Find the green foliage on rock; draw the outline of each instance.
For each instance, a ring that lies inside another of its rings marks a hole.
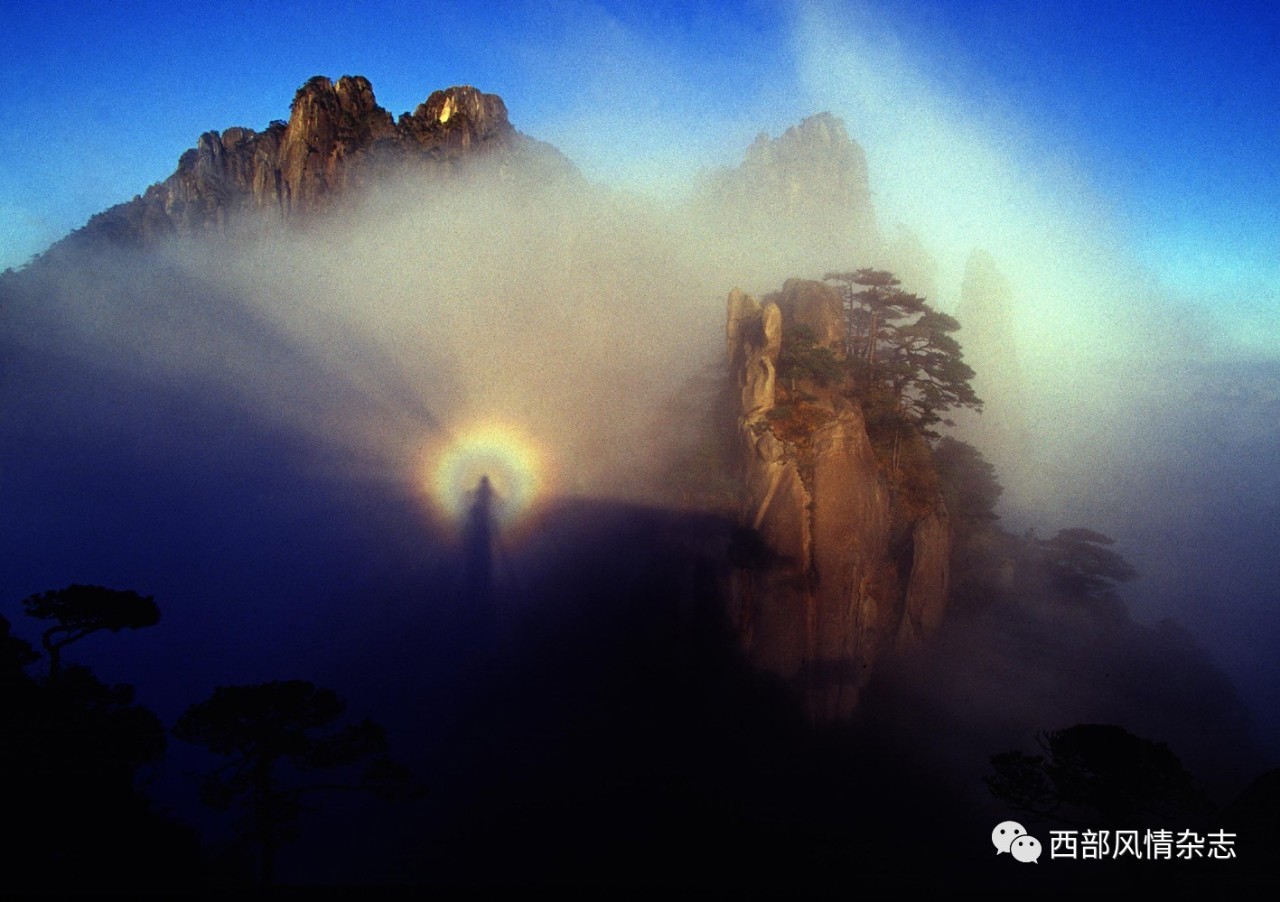
[[[963,360],[960,345],[953,335],[961,326],[953,317],[933,309],[925,299],[902,290],[898,279],[890,272],[863,268],[854,272],[828,273],[824,279],[836,282],[844,305],[847,331],[846,362],[855,396],[878,415],[901,421],[928,438],[937,438],[936,424],[952,425],[944,414],[962,407],[981,411],[982,403],[972,388],[973,371]]]
[[[779,379],[793,388],[798,380],[811,380],[821,386],[826,386],[839,381],[846,373],[840,361],[831,350],[818,344],[811,329],[802,325],[784,326],[782,345],[778,358],[777,371]]]

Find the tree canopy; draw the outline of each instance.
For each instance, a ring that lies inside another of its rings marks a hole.
[[[824,279],[836,282],[846,316],[846,352],[856,389],[865,404],[894,419],[909,423],[925,437],[937,438],[933,426],[952,423],[943,416],[950,410],[963,407],[981,411],[982,403],[970,385],[975,372],[963,361],[960,345],[953,335],[961,326],[953,317],[933,309],[926,300],[901,289],[899,279],[887,271],[863,268],[853,272],[829,272]]]
[[[876,363],[880,348],[892,335],[896,322],[922,313],[928,307],[923,299],[902,290],[898,279],[891,272],[863,268],[854,272],[828,273],[823,278],[828,281],[836,281],[844,304],[848,327],[846,344],[849,356],[872,365]]]
[[[132,590],[114,590],[99,586],[73,584],[63,589],[44,592],[25,598],[23,605],[28,615],[38,619],[56,621],[42,633],[42,642],[50,657],[50,676],[57,677],[60,671],[61,651],[64,647],[102,629],[114,632],[151,626],[159,622],[160,614],[153,598],[140,595]]]
[[[260,877],[265,884],[273,881],[275,854],[279,847],[296,836],[302,796],[320,790],[360,790],[388,796],[401,792],[409,783],[408,773],[387,758],[387,742],[382,728],[368,719],[342,727],[335,724],[345,711],[345,704],[336,693],[299,679],[254,685],[218,687],[211,697],[190,707],[174,725],[174,735],[231,759],[204,779],[202,798],[212,807],[224,809],[238,803],[247,810],[241,825],[244,835],[260,849]],[[349,767],[364,762],[366,766],[355,782],[299,782],[299,774]],[[280,771],[281,764],[292,765],[293,778]]]
[[[139,784],[139,776],[164,757],[167,732],[158,717],[137,702],[132,685],[104,683],[83,665],[58,663],[62,647],[95,631],[134,628],[157,622],[159,615],[154,602],[133,592],[75,585],[29,597],[23,603],[29,615],[53,623],[41,637],[51,660],[47,678],[26,674],[26,668],[41,657],[30,645],[11,634],[8,618],[0,617],[0,793],[12,823],[22,827],[11,836],[11,865],[6,871],[6,888],[22,893],[98,892],[159,886],[195,864],[193,835],[153,808]],[[150,849],[156,859],[149,868],[139,869],[136,857],[140,848]]]
[[[933,451],[933,459],[950,515],[954,521],[961,521],[972,527],[1000,519],[994,509],[1003,490],[997,478],[994,466],[972,445],[947,436],[941,439]]]
[[[1168,826],[1168,822],[1204,814],[1209,805],[1176,755],[1166,745],[1136,736],[1119,726],[1106,724],[1081,724],[1042,734],[1037,738],[1043,754],[1035,756],[1012,750],[991,757],[993,772],[984,779],[993,795],[1016,810],[1067,823],[1138,826]]]
[[[1098,599],[1113,595],[1119,584],[1136,578],[1137,572],[1124,557],[1110,548],[1115,542],[1110,537],[1086,528],[1061,529],[1052,539],[1034,541],[1041,565],[1052,590],[1058,594],[1072,599]]]

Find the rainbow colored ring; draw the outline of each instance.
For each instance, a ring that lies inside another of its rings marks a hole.
[[[541,488],[540,473],[541,456],[533,442],[515,428],[502,423],[486,423],[460,431],[439,456],[432,469],[430,483],[433,500],[452,518],[459,521],[465,516],[481,478],[487,475],[493,490],[493,512],[499,523],[505,526],[513,524],[532,508]]]

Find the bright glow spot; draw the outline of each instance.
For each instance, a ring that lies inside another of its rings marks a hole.
[[[487,423],[459,433],[434,459],[431,465],[430,490],[434,501],[455,521],[461,521],[474,501],[476,489],[482,477],[487,476],[493,489],[493,514],[501,525],[512,524],[531,509],[542,487],[540,454],[532,441],[516,429],[506,424]]]

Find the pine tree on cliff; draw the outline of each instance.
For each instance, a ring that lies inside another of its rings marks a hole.
[[[1108,536],[1086,528],[1061,529],[1053,538],[1046,540],[1033,539],[1040,567],[1051,591],[1063,598],[1077,601],[1113,598],[1120,584],[1137,578],[1137,571],[1124,557],[1110,548],[1116,543]]]
[[[952,334],[959,329],[959,323],[952,317],[934,310],[924,299],[902,290],[898,279],[890,272],[863,268],[854,272],[826,274],[825,280],[838,282],[846,313],[848,362],[855,382],[855,391],[866,409],[894,422],[895,448],[899,431],[897,424],[908,423],[929,439],[938,437],[932,427],[939,423],[952,424],[942,416],[948,411],[962,406],[980,411],[982,403],[972,388],[973,371],[963,360],[960,346]]]
[[[842,283],[839,288],[844,303],[848,326],[848,352],[851,359],[861,360],[871,367],[876,366],[878,349],[891,337],[895,322],[922,313],[926,306],[923,299],[902,290],[900,281],[890,272],[863,268],[855,272],[826,274],[823,279]],[[860,290],[855,290],[854,286],[862,286]]]
[[[924,309],[916,320],[893,330],[889,344],[890,361],[886,367],[886,378],[907,417],[925,436],[938,437],[931,427],[939,423],[953,425],[942,414],[961,406],[981,411],[982,403],[972,388],[973,371],[962,359],[960,346],[952,334],[959,329],[959,324],[954,318],[923,305]]]
[[[117,633],[122,629],[135,629],[154,625],[159,622],[160,613],[153,599],[129,590],[114,590],[98,586],[72,585],[63,589],[45,592],[26,598],[23,602],[27,615],[55,623],[42,634],[42,642],[50,657],[50,680],[57,680],[61,671],[61,652],[64,647],[102,629]]]

